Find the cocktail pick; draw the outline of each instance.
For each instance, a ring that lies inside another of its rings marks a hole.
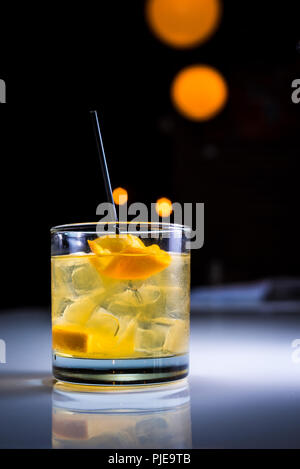
[[[104,181],[107,199],[112,205],[113,209],[113,215],[116,222],[116,232],[119,233],[118,220],[117,212],[113,197],[112,189],[111,184],[109,172],[107,163],[105,153],[101,131],[97,111],[95,110],[90,111],[93,125],[97,148],[100,161],[101,168]]]

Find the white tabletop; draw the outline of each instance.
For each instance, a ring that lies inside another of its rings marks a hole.
[[[75,401],[63,390],[54,389],[51,374],[51,349],[50,312],[41,310],[5,311],[0,317],[0,338],[6,342],[6,363],[0,363],[0,448],[41,448],[62,447],[152,448],[158,447],[173,448],[300,448],[300,364],[293,361],[292,341],[300,337],[300,317],[296,315],[257,315],[192,314],[191,329],[191,370],[188,383],[180,383],[183,389],[170,397],[168,385],[147,395],[147,399],[122,394],[93,396],[77,395]],[[81,426],[84,436],[68,434],[68,420],[74,429],[74,422]],[[138,402],[145,402],[145,408],[139,407],[138,411],[133,411]],[[161,402],[167,402],[169,408],[160,408]],[[54,434],[61,431],[62,423],[64,427],[61,438]],[[107,431],[100,430],[104,421]]]

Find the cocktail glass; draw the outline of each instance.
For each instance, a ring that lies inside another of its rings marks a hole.
[[[162,383],[184,378],[188,373],[190,284],[190,256],[187,246],[189,228],[180,225],[159,223],[139,223],[139,231],[136,231],[136,224],[126,223],[127,230],[120,229],[118,234],[108,233],[109,224],[89,223],[58,226],[51,230],[53,371],[54,377],[62,381],[94,385],[133,385]]]

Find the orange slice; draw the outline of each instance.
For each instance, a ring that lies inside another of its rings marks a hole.
[[[68,323],[60,323],[53,325],[52,335],[53,339],[53,347],[56,352],[83,358],[99,358],[112,359],[128,357],[129,358],[133,356],[135,349],[135,336],[137,325],[137,321],[133,318],[131,319],[125,316],[119,322],[117,318],[100,308],[87,323],[87,327],[83,328],[82,326]]]
[[[128,234],[121,235],[107,235],[88,242],[91,250],[96,256],[90,259],[92,263],[99,273],[111,278],[128,280],[135,279],[145,279],[163,270],[168,267],[171,261],[171,256],[166,252],[160,249],[158,245],[145,246],[141,239],[136,236]]]
[[[53,349],[66,353],[72,353],[77,352],[86,353],[88,350],[88,334],[81,329],[74,326],[67,327],[63,326],[55,325],[52,331]]]

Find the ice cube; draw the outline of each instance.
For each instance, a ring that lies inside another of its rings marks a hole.
[[[135,340],[135,350],[138,352],[150,353],[162,351],[165,341],[169,326],[161,324],[152,323],[150,327],[149,323],[147,328],[140,328],[142,327],[137,328]]]
[[[83,296],[78,298],[71,304],[66,308],[63,315],[63,319],[68,322],[84,325],[89,319],[92,313],[96,307],[100,304],[102,299],[105,294],[104,288],[98,290],[96,294],[87,296]]]
[[[184,289],[180,287],[174,286],[164,287],[164,292],[166,304],[166,309],[169,311],[177,310],[182,306],[183,306],[186,300],[186,294]]]
[[[142,306],[146,306],[155,303],[158,299],[160,295],[160,290],[157,286],[149,285],[142,285],[139,289],[130,283],[129,282],[123,291],[113,296],[112,307],[120,306],[127,307],[139,308]]]
[[[175,324],[176,320],[175,318],[167,317],[159,317],[155,319],[155,324],[160,325],[167,326],[171,326]]]
[[[139,290],[135,289],[128,285],[123,287],[123,291],[112,294],[107,297],[111,300],[107,304],[107,309],[114,314],[121,315],[136,315],[138,311],[142,304],[142,299]]]
[[[54,296],[61,298],[73,298],[74,294],[71,281],[72,267],[68,263],[60,261],[61,262],[52,262],[52,285]]]
[[[139,303],[137,308],[139,315],[140,319],[144,318],[144,319],[148,320],[161,315],[163,311],[164,300],[161,294],[161,287],[154,285],[145,283],[145,284],[141,286],[138,290],[139,298]]]
[[[142,300],[142,301],[144,305],[148,305],[156,303],[159,299],[161,294],[161,290],[158,286],[149,284],[145,284],[138,290]]]
[[[52,270],[53,282],[55,287],[59,289],[62,284],[66,284],[70,282],[73,268],[73,266],[66,262],[60,261],[59,263],[57,262],[52,264]]]
[[[117,335],[119,328],[119,322],[117,318],[113,315],[109,313],[102,307],[97,307],[93,312],[86,324],[87,329],[90,335],[90,352],[94,353],[101,352],[106,353],[114,347],[117,341]]]
[[[95,331],[100,335],[103,335],[107,337],[111,337],[116,336],[119,329],[119,320],[113,315],[108,312],[103,308],[99,307],[94,311],[89,319],[86,324],[87,327]]]
[[[126,356],[131,357],[134,352],[135,337],[137,328],[137,321],[130,316],[124,316],[120,318],[120,327],[117,336],[117,342],[115,350],[118,356]]]
[[[156,321],[160,317],[164,316],[165,317],[185,319],[188,311],[186,296],[182,288],[170,286],[170,287],[163,286],[147,285],[143,293],[141,288],[140,290],[148,300],[145,308],[142,313],[143,318],[147,318]]]
[[[52,304],[52,315],[53,321],[54,321],[62,317],[64,313],[65,309],[73,303],[71,299],[63,297],[58,297],[53,295]]]
[[[101,278],[97,272],[89,262],[85,262],[73,268],[72,275],[72,285],[76,294],[80,295],[85,294],[95,289],[102,285]]]
[[[181,287],[173,286],[161,287],[160,315],[167,315],[168,317],[182,319],[187,319],[189,310],[189,298],[185,291]]]
[[[164,351],[169,353],[176,354],[187,353],[188,349],[189,335],[188,322],[180,319],[176,319],[172,326],[168,330],[168,331],[164,345]]]

